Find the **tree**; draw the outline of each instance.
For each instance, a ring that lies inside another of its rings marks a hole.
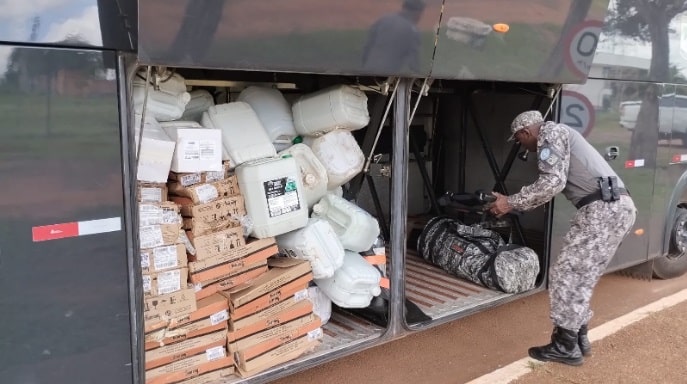
[[[605,28],[606,35],[620,35],[641,42],[649,42],[651,46],[651,62],[647,80],[654,82],[668,82],[673,81],[676,74],[670,67],[669,24],[674,17],[687,10],[687,0],[615,0],[615,6],[611,8],[607,17]],[[656,165],[657,145],[659,130],[659,98],[662,92],[660,84],[648,84],[642,95],[642,101],[637,118],[637,122],[632,134],[631,144],[628,159],[645,159],[646,165],[652,167]],[[687,136],[682,142],[687,145]]]

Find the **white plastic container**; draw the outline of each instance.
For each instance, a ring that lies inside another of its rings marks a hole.
[[[327,192],[328,178],[326,169],[308,146],[304,144],[298,143],[279,153],[279,156],[290,155],[295,159],[300,171],[301,178],[304,188],[304,192],[308,208],[310,208],[322,198]]]
[[[373,298],[381,293],[381,289],[379,285],[381,278],[380,272],[370,264],[361,256],[354,252],[346,251],[343,264],[334,274],[331,278],[321,279],[313,279],[317,286],[331,299],[333,303],[343,308],[363,308],[368,306]]]
[[[367,97],[364,92],[347,85],[337,85],[300,97],[292,106],[294,125],[297,132],[304,136],[315,136],[338,129],[351,131],[366,127],[370,119],[367,103]]]
[[[147,102],[145,99],[146,79],[145,81],[146,71],[139,71],[138,75],[134,77],[133,84],[133,100],[135,113],[142,114],[143,110],[144,100],[146,105],[146,113],[149,117],[153,117],[158,121],[169,121],[179,119],[183,114],[185,108],[191,97],[186,90],[185,81],[183,77],[178,74],[173,74],[165,73],[160,76],[165,81],[159,82],[159,89],[156,90],[152,83],[148,85],[148,93]],[[151,75],[151,82],[154,80]]]
[[[320,319],[323,326],[329,321],[332,313],[332,303],[328,296],[317,286],[313,284],[313,286],[308,287],[308,300],[312,301],[313,307],[313,313],[317,315]]]
[[[244,197],[247,214],[252,220],[253,226],[250,234],[258,239],[280,235],[306,226],[308,222],[308,209],[299,175],[298,167],[294,158],[290,157],[285,158],[275,157],[246,162],[236,167],[235,171],[237,176],[241,192]]]
[[[282,94],[278,89],[259,86],[249,86],[240,93],[237,100],[248,103],[254,110],[266,131],[277,151],[283,150],[291,146],[294,138],[298,135],[294,126],[291,107]]]
[[[337,130],[316,138],[309,137],[304,139],[304,143],[310,146],[313,152],[324,166],[327,171],[328,179],[327,189],[332,190],[345,184],[362,171],[365,159],[362,151],[351,132],[345,131]]]
[[[324,219],[328,221],[338,236],[344,248],[351,251],[360,252],[366,251],[371,248],[379,235],[380,231],[379,224],[377,220],[367,212],[355,204],[335,195],[327,194],[313,207],[312,217]]]
[[[204,89],[190,91],[190,100],[187,104],[181,119],[184,120],[188,120],[200,122],[202,117],[202,113],[206,111],[215,104],[213,97],[210,92]]]
[[[142,116],[138,114],[134,116],[135,132],[135,150],[138,150],[138,143],[140,134],[143,129],[138,159],[137,180],[146,182],[161,183],[166,183],[167,181],[175,149],[175,142],[169,137],[156,120],[149,117],[145,119],[145,124],[141,128],[141,122]]]
[[[343,265],[344,249],[337,235],[327,220],[311,218],[306,226],[300,229],[277,236],[276,241],[279,247],[280,252],[290,257],[309,261],[311,265],[314,278],[327,278],[333,276],[335,270]]]
[[[148,89],[148,97],[146,103],[146,114],[154,118],[159,121],[169,121],[179,119],[183,114],[186,105],[190,99],[190,95],[186,92],[178,94],[172,94],[155,90],[151,85]],[[138,86],[134,85],[133,90],[133,100],[135,113],[139,114],[143,114],[143,106],[145,99],[145,90],[144,85]]]
[[[249,104],[242,102],[231,102],[210,107],[202,116],[201,125],[207,128],[216,128],[221,130],[224,149],[229,158],[224,160],[230,160],[234,166],[253,160],[276,156],[276,150],[257,116]]]

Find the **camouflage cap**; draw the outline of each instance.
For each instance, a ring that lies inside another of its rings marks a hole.
[[[542,123],[544,120],[541,113],[536,110],[532,110],[523,112],[516,116],[511,125],[511,135],[507,141],[513,141],[517,132],[522,129],[533,124]]]

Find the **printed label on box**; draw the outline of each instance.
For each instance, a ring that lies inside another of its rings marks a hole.
[[[147,253],[142,253],[141,256],[141,268],[144,269],[148,269],[150,266],[150,261],[149,254]]]
[[[211,323],[213,326],[229,319],[228,311],[226,309],[221,311],[210,316]]]
[[[209,202],[219,197],[219,193],[217,189],[213,185],[209,184],[205,184],[199,186],[195,188],[196,193],[200,202],[204,204]]]
[[[171,268],[178,266],[177,252],[176,245],[167,246],[154,249],[153,253],[154,257],[154,262],[155,270],[161,270]]]
[[[222,346],[217,346],[219,347],[214,347],[206,350],[206,356],[208,361],[211,361],[226,357],[226,353],[224,347]]]
[[[139,207],[139,225],[144,226],[154,225],[163,223],[163,210],[159,207],[154,205],[146,204],[141,204]]]
[[[144,292],[150,292],[152,289],[152,280],[151,276],[147,275],[144,275],[142,276],[143,280],[143,288]]]
[[[200,160],[211,160],[215,158],[216,154],[216,146],[214,140],[202,140],[199,142],[200,154]]]
[[[303,300],[309,298],[309,294],[308,289],[304,289],[295,293],[294,298],[296,302],[302,301]]]
[[[187,187],[192,185],[199,184],[201,181],[201,177],[200,173],[191,173],[193,174],[182,175],[179,181],[182,186]]]
[[[159,246],[164,245],[164,240],[161,227],[158,225],[153,225],[149,226],[141,226],[139,229],[140,247],[145,249],[146,248],[154,248]]]
[[[167,294],[181,290],[181,274],[180,270],[171,270],[173,271],[162,272],[157,275],[158,290],[158,294],[161,295]]]
[[[141,200],[144,202],[162,202],[162,189],[160,188],[145,187],[141,189]]]

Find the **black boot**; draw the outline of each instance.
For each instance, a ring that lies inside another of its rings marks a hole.
[[[588,331],[588,327],[586,323],[580,327],[578,334],[578,344],[580,349],[583,356],[588,356],[591,352],[591,344],[589,340],[587,335]]]
[[[549,361],[558,362],[570,365],[579,365],[583,363],[584,359],[578,343],[578,333],[562,328],[556,327],[552,336],[552,342],[547,345],[539,347],[533,347],[528,350],[530,357],[542,361]]]

